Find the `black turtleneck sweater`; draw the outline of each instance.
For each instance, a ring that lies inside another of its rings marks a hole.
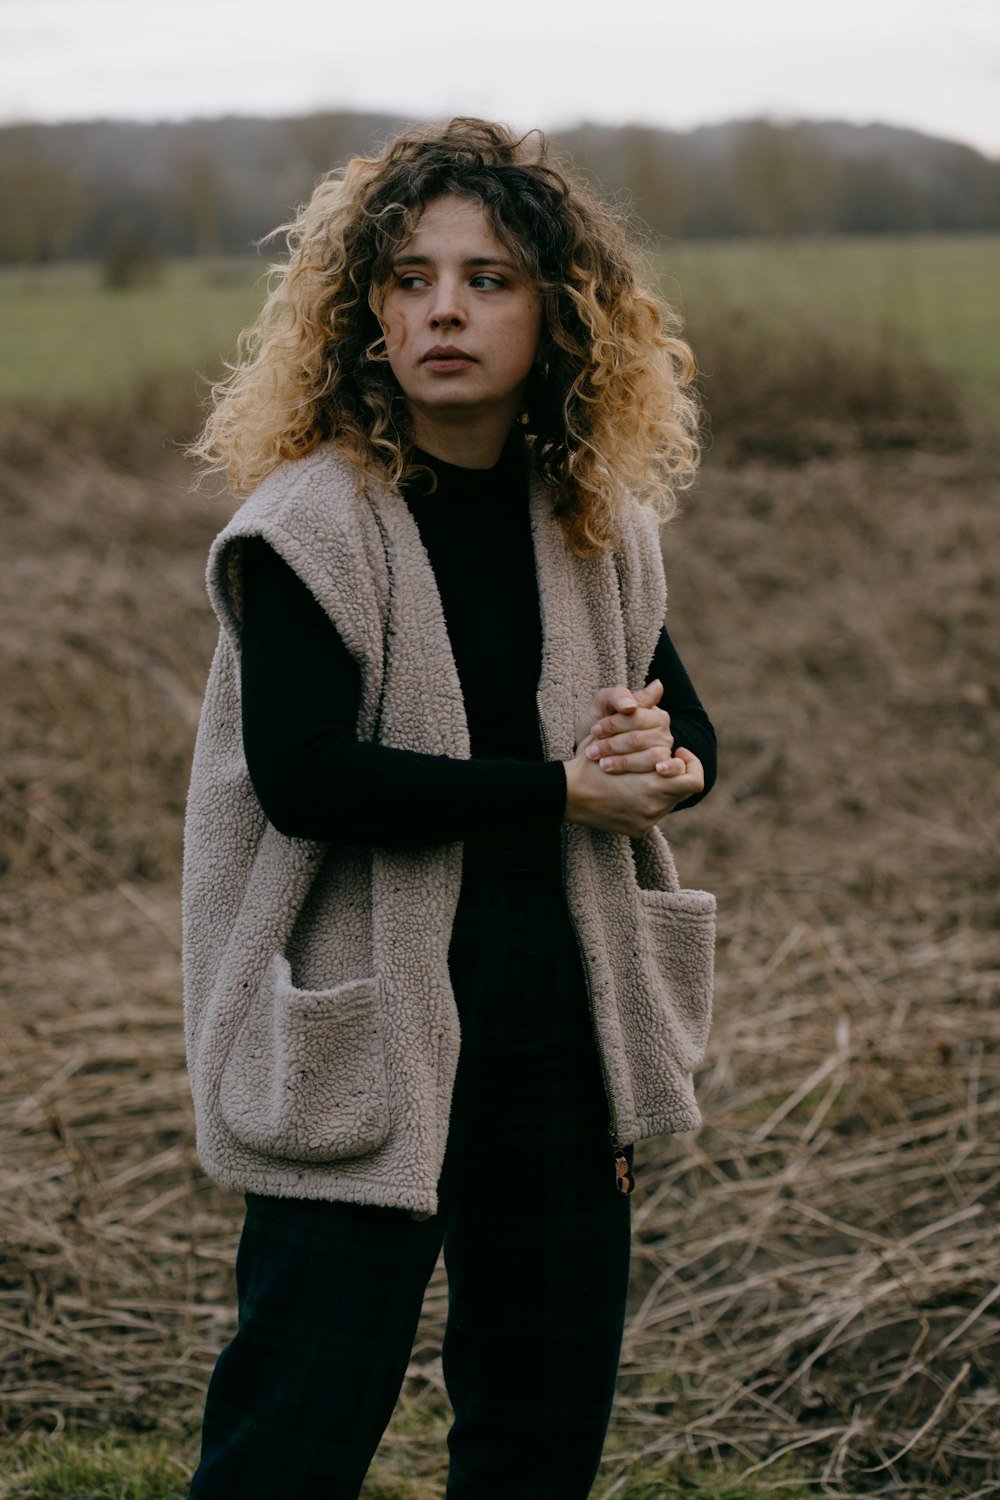
[[[543,838],[564,820],[566,785],[562,762],[544,762],[536,706],[542,640],[526,482],[517,455],[507,452],[493,470],[467,470],[422,455],[439,480],[431,494],[414,485],[403,491],[436,576],[463,695],[470,734],[471,759],[429,755],[357,741],[360,673],[331,620],[289,566],[261,539],[244,542],[245,595],[242,664],[243,737],[252,784],[270,822],[287,835],[340,843],[388,845]],[[705,767],[706,793],[715,778],[715,732],[664,628],[646,679],[660,678],[676,744],[692,750]]]

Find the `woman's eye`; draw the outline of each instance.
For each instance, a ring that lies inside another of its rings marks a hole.
[[[415,273],[409,273],[398,276],[397,283],[398,287],[403,291],[418,289],[424,287],[427,283],[425,278]]]
[[[471,285],[477,289],[495,290],[504,286],[502,278],[485,273],[482,273],[472,278]]]

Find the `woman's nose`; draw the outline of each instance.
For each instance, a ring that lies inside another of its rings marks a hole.
[[[441,287],[430,313],[430,325],[435,328],[458,327],[463,326],[466,320],[465,309],[455,291]]]

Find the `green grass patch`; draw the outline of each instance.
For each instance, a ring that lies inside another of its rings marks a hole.
[[[25,400],[102,404],[120,401],[152,381],[186,372],[192,396],[207,391],[200,375],[216,378],[241,329],[252,320],[263,300],[264,258],[232,262],[170,262],[157,282],[118,291],[105,289],[97,266],[66,265],[33,272],[5,270],[0,276],[0,401]]]
[[[184,1500],[195,1457],[194,1441],[182,1442],[163,1436],[112,1432],[101,1434],[65,1433],[34,1435],[8,1442],[0,1451],[0,1494],[7,1500]],[[813,1500],[815,1490],[782,1475],[780,1466],[743,1480],[737,1468],[684,1462],[656,1470],[639,1462],[624,1473],[613,1463],[613,1474],[604,1469],[594,1488],[595,1500],[683,1500],[696,1494],[706,1500]],[[435,1401],[398,1414],[362,1491],[362,1500],[440,1500],[446,1471],[445,1440],[448,1417],[441,1403]]]
[[[995,412],[1000,394],[1000,235],[962,236],[857,236],[775,242],[756,240],[674,243],[657,257],[664,294],[681,308],[697,348],[699,327],[712,327],[734,313],[781,334],[790,324],[834,331],[845,345],[863,352],[900,341],[956,379],[963,397],[979,415]]]
[[[784,1481],[770,1470],[764,1471],[759,1478],[742,1479],[736,1469],[725,1467],[698,1467],[691,1465],[682,1468],[672,1467],[671,1471],[655,1478],[644,1477],[638,1468],[616,1485],[603,1488],[598,1483],[594,1491],[594,1500],[671,1500],[687,1500],[696,1496],[706,1500],[816,1500],[817,1487]]]
[[[780,343],[807,327],[864,356],[889,346],[933,363],[954,380],[964,402],[983,416],[996,409],[1000,385],[1000,235],[843,237],[775,243],[757,240],[675,243],[657,257],[665,294],[680,305],[697,347],[702,331],[716,344],[734,317]],[[216,377],[240,330],[253,319],[264,297],[265,256],[241,260],[168,262],[158,282],[114,292],[103,286],[99,267],[79,264],[0,273],[0,401],[27,400],[103,402],[120,400],[150,378],[185,374],[192,393],[205,391],[198,374]],[[760,346],[759,359],[766,365],[769,350]]]
[[[184,1500],[191,1471],[191,1452],[179,1449],[177,1442],[162,1436],[123,1433],[91,1434],[60,1433],[48,1435],[33,1434],[0,1450],[0,1494],[7,1500]]]

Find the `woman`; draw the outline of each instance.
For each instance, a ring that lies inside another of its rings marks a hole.
[[[448,1500],[586,1497],[596,1471],[611,1406],[627,1291],[632,1142],[699,1123],[689,1077],[705,1047],[710,1007],[713,900],[679,889],[659,819],[701,797],[714,770],[714,733],[667,636],[657,517],[693,470],[696,447],[690,357],[639,282],[617,220],[527,141],[479,120],[404,133],[381,154],[325,178],[289,232],[289,254],[240,365],[220,391],[197,453],[249,498],[212,547],[208,587],[222,625],[196,748],[186,837],[186,992],[188,1043],[201,1157],[211,1174],[248,1195],[237,1270],[241,1321],[210,1382],[194,1497],[356,1497],[403,1380],[425,1286],[443,1244],[450,1282],[444,1370],[453,1405]]]

